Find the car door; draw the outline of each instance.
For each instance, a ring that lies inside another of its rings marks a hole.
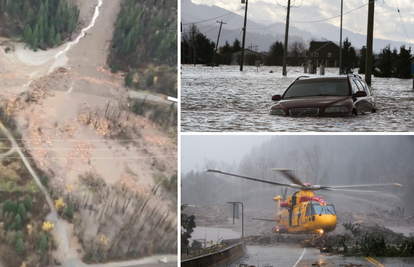
[[[355,101],[354,102],[355,108],[357,109],[358,113],[364,112],[368,112],[372,111],[372,107],[371,106],[367,100],[368,94],[367,96],[355,97],[354,98]],[[351,82],[353,89],[353,94],[354,94],[359,91],[366,92],[363,87],[361,83],[359,83],[357,79],[353,78],[351,78]]]
[[[359,79],[357,80],[361,85],[361,86],[363,89],[367,94],[366,100],[369,105],[370,110],[368,111],[374,111],[375,107],[375,96],[374,96],[364,80]]]

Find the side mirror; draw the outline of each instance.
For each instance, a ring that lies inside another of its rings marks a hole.
[[[359,91],[357,92],[352,96],[357,97],[363,97],[367,96],[367,93],[364,91]]]
[[[274,101],[278,101],[281,100],[281,95],[275,95],[273,96],[272,97],[273,102]]]

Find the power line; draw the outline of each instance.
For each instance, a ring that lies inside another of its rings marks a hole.
[[[93,139],[89,140],[77,139],[52,139],[47,141],[66,142],[99,142],[116,141],[121,142],[136,141],[148,141],[147,139],[143,138],[137,138],[133,139]],[[16,138],[13,140],[24,141],[29,141],[33,140],[37,141],[39,139],[16,139]],[[3,140],[9,141],[9,139],[4,137],[0,137],[0,141],[4,141]],[[159,140],[171,140],[171,138],[159,138]]]
[[[406,30],[402,19],[401,13],[398,6],[397,1],[395,0],[395,2],[400,18],[405,34],[407,38],[408,42],[410,45],[411,47],[411,43]]]
[[[20,148],[23,150],[35,150],[54,151],[74,151],[72,150],[81,151],[111,151],[111,150],[115,152],[120,150],[125,151],[134,151],[141,150],[160,149],[168,149],[175,148],[177,147],[169,146],[165,146],[163,147],[154,147],[134,148],[88,148],[84,148],[80,149],[76,148],[30,148]],[[9,150],[13,148],[8,147],[1,147],[1,149],[7,149]]]
[[[26,158],[39,159],[87,159],[94,160],[119,159],[139,159],[158,158],[174,158],[178,156],[175,154],[173,155],[156,156],[140,157],[37,157],[31,156],[33,157],[27,157],[26,155]],[[5,157],[5,159],[21,159],[21,157]]]
[[[324,19],[312,21],[299,21],[291,20],[292,19],[288,20],[295,23],[314,23],[326,21],[336,18],[340,17],[342,15],[338,14],[340,15],[336,15],[336,16]],[[370,3],[366,3],[368,4],[365,4],[361,6],[347,12],[346,12],[342,14],[345,15],[355,11],[364,7],[368,5]]]
[[[228,15],[229,14],[236,14],[236,15],[238,14],[234,12],[236,12],[243,9],[244,8],[241,8],[234,11],[231,11],[223,15],[213,18],[201,21],[188,23],[184,23],[181,25],[187,25],[196,24],[208,21],[217,19]]]

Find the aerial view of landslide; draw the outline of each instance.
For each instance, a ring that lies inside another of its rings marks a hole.
[[[177,258],[177,117],[175,100],[177,93],[176,44],[177,2],[172,0],[150,1],[132,0],[0,0],[0,267],[31,266],[128,266],[149,265],[176,266]]]

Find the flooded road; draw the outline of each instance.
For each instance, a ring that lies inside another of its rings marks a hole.
[[[371,266],[404,267],[413,266],[414,261],[413,258],[392,258],[374,257],[374,259],[361,257],[347,257],[326,253],[321,253],[317,248],[303,248],[299,246],[283,246],[268,247],[262,246],[247,246],[246,252],[244,256],[228,266],[248,266],[287,267],[318,266],[357,266],[364,267]]]
[[[344,132],[355,131],[359,132],[414,131],[414,94],[412,79],[380,78],[372,77],[372,91],[377,99],[377,113],[371,113],[354,117],[342,118],[290,117],[270,116],[268,111],[273,102],[270,98],[276,94],[282,94],[286,89],[298,76],[305,75],[302,67],[287,67],[288,74],[286,77],[282,76],[282,67],[270,66],[257,68],[245,65],[243,73],[239,71],[239,66],[222,66],[213,68],[204,66],[182,65],[181,72],[181,131],[186,132],[262,131],[291,132],[309,131]],[[338,68],[326,68],[326,76],[338,75]]]
[[[210,244],[214,244],[221,243],[218,241],[225,239],[230,239],[241,238],[241,233],[240,233],[228,228],[203,227],[196,227],[195,229],[194,227],[194,231],[192,234],[192,238],[189,239],[191,243],[193,240],[197,240],[202,243],[206,242],[208,247],[209,245]]]

